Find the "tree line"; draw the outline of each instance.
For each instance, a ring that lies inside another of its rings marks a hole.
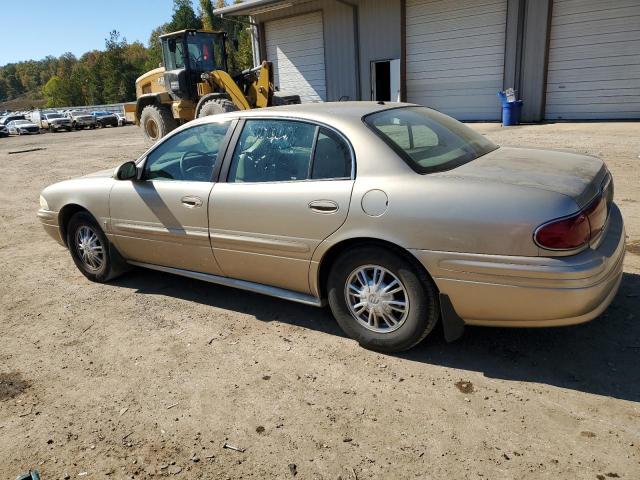
[[[211,0],[200,0],[198,13],[194,11],[191,0],[174,0],[172,19],[152,30],[147,46],[138,41],[129,43],[116,29],[110,32],[103,50],[95,50],[85,53],[79,58],[68,52],[59,57],[49,56],[41,60],[31,60],[8,64],[0,68],[0,102],[25,97],[31,101],[51,107],[93,105],[125,102],[135,100],[135,79],[147,71],[157,67],[162,61],[162,53],[159,38],[162,34],[189,28],[227,31],[229,35],[228,52],[229,71],[233,74],[252,66],[251,36],[246,24],[219,18],[213,15],[214,6]],[[216,0],[215,9],[225,6],[225,0]],[[238,50],[232,47],[237,40]]]

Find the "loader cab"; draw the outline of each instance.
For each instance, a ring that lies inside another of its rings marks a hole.
[[[165,87],[174,100],[183,99],[197,100],[197,83],[201,81],[201,75],[216,70],[227,70],[227,63],[225,43],[227,33],[196,30],[185,30],[160,36],[162,46],[164,65],[165,69],[164,78]]]

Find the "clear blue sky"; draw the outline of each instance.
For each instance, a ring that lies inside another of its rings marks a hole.
[[[111,30],[117,30],[130,42],[138,40],[146,44],[152,29],[171,19],[173,0],[48,0],[1,0],[0,5],[0,65],[30,59],[38,60],[48,55],[58,56],[68,51],[78,56],[90,50],[104,48],[105,39]]]

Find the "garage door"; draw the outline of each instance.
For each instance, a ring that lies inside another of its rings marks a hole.
[[[406,0],[406,77],[407,97],[409,101],[426,105],[463,120],[496,120],[500,118],[500,105],[497,93],[503,85],[507,0]]]
[[[550,120],[565,119],[615,119],[640,118],[640,1],[636,0],[556,0],[553,4],[546,96],[546,118]]]
[[[326,100],[325,60],[324,51],[323,21],[321,12],[292,17],[287,19],[266,22],[265,27],[266,47],[267,59],[273,62],[274,68],[274,84],[280,88],[281,95],[300,95],[303,102],[317,102]]]

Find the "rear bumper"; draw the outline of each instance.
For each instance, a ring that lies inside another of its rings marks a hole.
[[[619,209],[613,205],[610,221],[602,241],[597,249],[588,249],[580,254],[567,257],[524,257],[466,254],[417,250],[411,251],[431,274],[441,293],[448,295],[457,314],[469,325],[512,327],[538,327],[572,325],[589,321],[600,315],[609,305],[615,296],[621,283],[625,250],[625,234],[623,222]]]

